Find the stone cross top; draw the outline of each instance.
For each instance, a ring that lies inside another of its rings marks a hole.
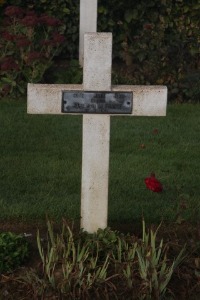
[[[129,116],[165,116],[167,103],[167,88],[164,86],[137,86],[129,85],[111,86],[112,40],[112,33],[87,33],[84,37],[84,56],[83,85],[63,84],[28,84],[28,113],[33,114],[61,114],[66,117],[69,114],[83,114],[82,158],[81,209],[81,227],[88,232],[95,232],[99,228],[107,228],[108,198],[109,151],[110,131],[110,116],[120,115]]]

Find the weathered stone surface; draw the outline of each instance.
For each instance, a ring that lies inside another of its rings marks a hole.
[[[84,56],[84,34],[88,32],[96,32],[97,30],[97,0],[80,0],[80,16],[79,35],[79,61],[81,66],[83,66]]]
[[[82,177],[81,200],[81,227],[90,232],[94,232],[98,230],[98,228],[107,228],[108,195],[108,185],[109,163],[110,125],[110,115],[86,115],[83,116],[83,123],[82,168]]]
[[[132,113],[125,116],[166,116],[167,100],[167,87],[163,86],[143,86],[123,85],[121,86],[112,86],[112,91],[131,92],[133,93],[133,104]],[[62,114],[62,91],[68,90],[69,91],[77,90],[84,91],[83,85],[67,85],[63,84],[58,85],[38,84],[28,84],[28,106],[27,104],[28,113],[33,114]],[[113,117],[116,114],[112,114]]]
[[[112,52],[112,33],[86,33],[84,40],[84,56],[83,79],[83,85],[85,91],[111,91],[111,86]]]

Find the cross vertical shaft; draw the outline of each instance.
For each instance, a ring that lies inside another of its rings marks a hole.
[[[95,115],[83,114],[83,129],[82,168],[81,204],[81,227],[85,230],[91,233],[97,231],[98,228],[103,228],[107,227],[108,195],[109,154],[110,134],[110,116],[101,114]],[[83,89],[89,91],[111,91],[111,75],[112,53],[112,36],[110,33],[98,34],[91,34],[85,34],[84,47],[84,68]]]

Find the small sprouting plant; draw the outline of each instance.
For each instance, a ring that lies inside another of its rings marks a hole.
[[[163,243],[163,238],[158,244],[157,239],[157,233],[160,226],[156,229],[155,233],[152,229],[146,232],[145,223],[143,219],[143,234],[141,243],[138,246],[136,250],[138,261],[139,273],[142,280],[141,289],[141,299],[161,299],[165,295],[169,281],[170,281],[175,269],[180,263],[183,259],[183,254],[186,248],[183,248],[173,262],[170,262],[167,257],[167,251],[168,245]]]
[[[54,17],[45,14],[39,15],[33,10],[28,10],[15,6],[7,6],[4,11],[4,17],[1,21],[0,38],[0,95],[5,95],[15,91],[21,94],[24,94],[28,82],[35,83],[41,81],[45,72],[50,66],[52,63],[53,57],[59,53],[63,46],[65,38],[62,34],[64,26],[59,20]]]
[[[25,236],[15,234],[10,232],[6,232],[4,233],[0,233],[0,273],[9,272],[20,266],[28,256],[29,252],[28,242],[27,241],[24,237]]]
[[[143,219],[143,234],[141,239],[129,234],[125,235],[107,228],[98,230],[97,232],[92,234],[82,231],[76,234],[69,227],[65,220],[63,220],[62,229],[60,233],[55,233],[51,222],[47,221],[47,240],[42,240],[38,230],[37,239],[37,243],[40,256],[42,263],[42,273],[34,270],[27,274],[27,278],[22,279],[22,282],[28,283],[34,291],[34,295],[45,297],[47,292],[51,291],[57,295],[69,299],[138,299],[143,300],[156,299],[154,300],[167,299],[169,289],[169,283],[176,268],[184,258],[184,249],[174,258],[168,258],[167,256],[170,245],[157,237],[159,227],[155,230],[152,229],[146,230],[145,223]]]
[[[41,242],[39,230],[37,236],[37,243],[40,256],[42,261],[44,278],[45,278],[53,289],[57,289],[63,294],[67,295],[71,299],[79,299],[82,297],[88,297],[91,290],[98,290],[99,285],[104,286],[101,292],[103,293],[109,285],[108,276],[108,269],[110,262],[109,257],[110,257],[109,253],[104,257],[106,258],[102,260],[100,256],[100,250],[97,242],[96,247],[92,249],[90,244],[87,240],[83,243],[80,239],[76,240],[71,230],[67,224],[63,222],[62,230],[61,234],[55,234],[51,223],[49,220],[47,223],[48,230],[47,245],[46,249]]]

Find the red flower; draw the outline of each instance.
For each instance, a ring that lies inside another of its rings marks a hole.
[[[65,40],[65,39],[64,35],[62,35],[58,33],[53,33],[51,40],[42,40],[41,43],[42,46],[50,46],[55,47],[64,42]]]
[[[29,46],[31,43],[25,36],[23,36],[25,37],[21,36],[17,38],[16,43],[17,46],[20,47],[20,48]]]
[[[22,15],[23,13],[23,9],[19,7],[15,6],[10,6],[6,7],[6,8],[4,12],[4,14],[10,17],[18,17]]]
[[[15,38],[15,36],[6,31],[7,32],[4,32],[1,34],[3,39],[9,41],[13,41]]]
[[[145,178],[145,181],[144,179],[147,188],[153,191],[154,192],[162,192],[163,188],[161,183],[157,180],[154,173],[152,173],[150,177]]]
[[[35,15],[28,15],[24,17],[21,21],[22,24],[29,27],[35,26],[39,24],[39,18]]]
[[[19,70],[19,66],[12,57],[4,57],[0,65],[0,69],[3,71]]]
[[[56,26],[61,25],[61,21],[51,16],[45,15],[44,15],[40,17],[40,22],[45,25],[50,26]]]
[[[51,40],[44,40],[40,41],[40,42],[42,46],[51,46],[55,44],[55,42]]]
[[[64,42],[65,40],[65,39],[64,35],[62,35],[58,33],[54,33],[53,36],[53,40],[56,41],[54,42],[59,44]]]
[[[29,64],[42,58],[43,55],[39,52],[33,51],[35,52],[30,52],[27,57],[27,63]]]

